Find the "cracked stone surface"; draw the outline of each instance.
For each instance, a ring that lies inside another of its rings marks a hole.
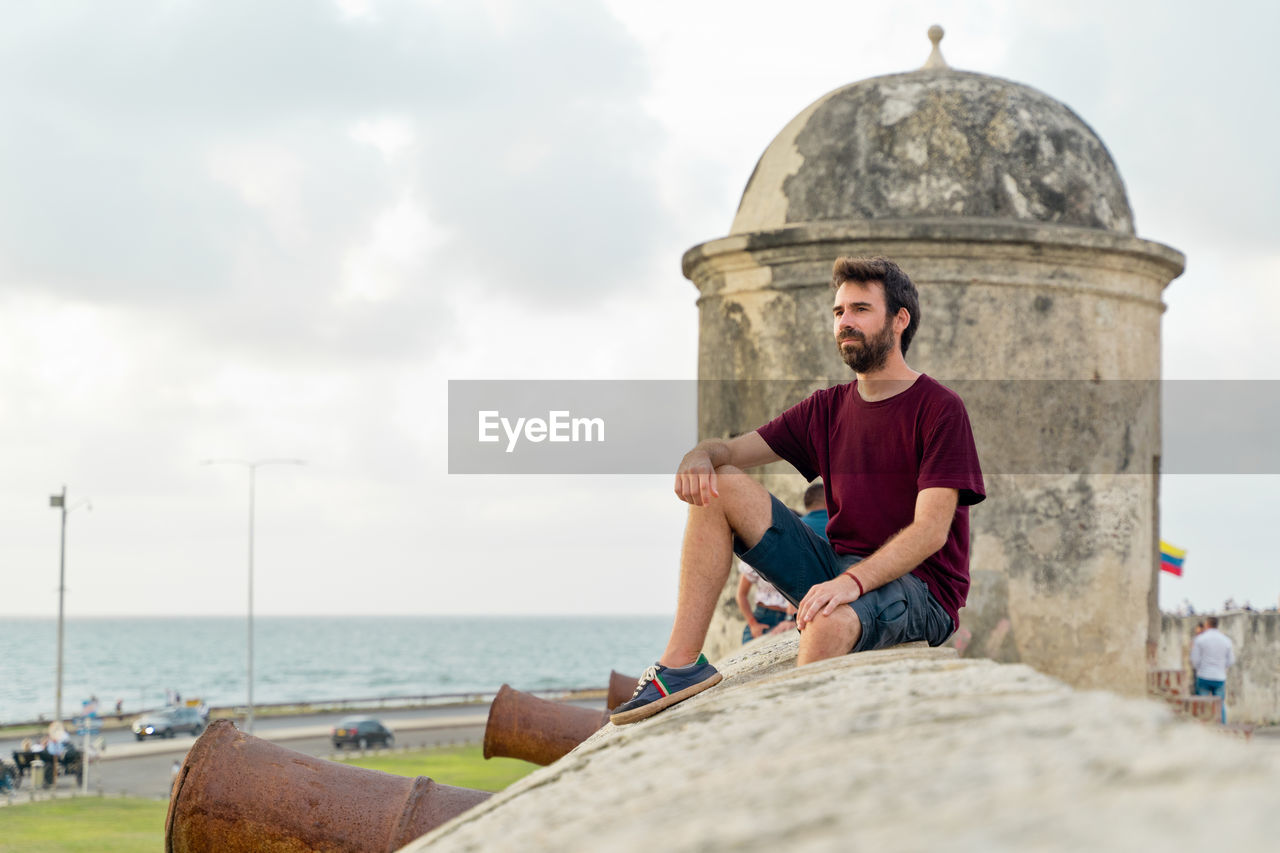
[[[1280,785],[1280,751],[1270,742],[1241,742],[1198,724],[1176,720],[1158,703],[1093,691],[1077,691],[1026,666],[957,658],[954,651],[913,645],[794,667],[795,634],[757,640],[719,664],[726,677],[720,685],[644,722],[625,727],[606,726],[568,755],[407,847],[404,851],[577,850],[641,851],[890,850],[1121,850],[1198,847],[1244,851],[1270,849],[1280,830],[1280,812],[1274,808]]]
[[[781,228],[794,223],[855,219],[961,217],[1043,222],[1134,234],[1133,219],[1121,177],[1105,145],[1087,124],[1062,103],[1030,87],[986,75],[947,69],[933,69],[873,78],[836,89],[805,109],[783,129],[762,155],[747,186],[730,233],[739,234]]]

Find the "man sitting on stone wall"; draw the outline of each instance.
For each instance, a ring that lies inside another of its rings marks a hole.
[[[703,440],[681,460],[676,474],[675,492],[690,508],[682,551],[677,612],[666,651],[642,676],[631,700],[616,708],[610,719],[619,725],[644,719],[721,681],[721,676],[701,652],[719,593],[726,582],[734,552],[798,607],[799,664],[919,640],[940,646],[955,629],[968,591],[969,507],[984,499],[985,491],[967,413],[957,394],[907,365],[904,357],[921,318],[916,287],[896,264],[884,258],[839,258],[833,268],[833,320],[837,347],[857,380],[818,391],[757,430],[726,441]],[[808,479],[824,478],[829,518],[826,542],[742,470],[784,459]]]

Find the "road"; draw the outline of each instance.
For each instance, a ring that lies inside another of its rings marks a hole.
[[[187,735],[136,742],[131,732],[127,730],[105,732],[107,748],[98,761],[90,765],[90,790],[152,798],[166,798],[174,760],[181,762],[195,740]],[[378,711],[375,715],[396,732],[396,747],[434,747],[482,740],[488,712],[487,703],[392,711]],[[329,736],[332,727],[345,713],[324,713],[312,715],[260,718],[255,719],[255,735],[311,756],[326,757],[335,754]],[[1256,730],[1253,742],[1280,749],[1280,727],[1267,727]],[[0,740],[0,755],[8,756],[20,743],[15,739]],[[595,709],[603,709],[602,700],[580,700],[572,704]],[[75,779],[62,779],[57,787],[60,791],[71,792]],[[19,796],[28,789],[29,781],[19,790]]]
[[[105,731],[106,749],[89,768],[89,789],[93,791],[142,797],[167,798],[173,762],[182,760],[196,739],[180,733],[171,739],[151,739],[138,743],[130,730]],[[400,710],[381,710],[373,714],[396,733],[395,747],[429,747],[482,741],[489,705],[479,704]],[[311,756],[328,757],[335,752],[329,737],[333,725],[348,713],[336,712],[302,716],[255,718],[254,735]],[[0,740],[0,755],[8,756],[21,745],[19,739]],[[603,700],[581,700],[572,704],[603,710]],[[74,787],[74,777],[59,781],[58,790],[69,791]],[[19,791],[28,791],[29,777]]]
[[[391,710],[381,709],[367,713],[384,721],[394,730],[403,724],[414,725],[425,719],[435,720],[463,715],[480,715],[482,726],[488,711],[488,703],[472,703],[463,705],[440,705],[427,708]],[[339,719],[358,713],[350,711],[336,711],[302,715],[255,717],[253,734],[269,739],[275,739],[281,735],[290,736],[292,730],[301,727],[325,727],[325,734]],[[106,728],[100,736],[105,740],[108,753],[137,742],[130,728]],[[2,738],[0,742],[0,756],[20,747],[21,738]],[[178,743],[191,739],[189,735],[177,734],[173,740]],[[162,743],[164,739],[148,739],[144,744]],[[243,719],[232,717],[239,727],[243,728]],[[134,754],[125,749],[125,754]]]

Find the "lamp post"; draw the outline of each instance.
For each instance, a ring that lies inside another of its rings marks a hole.
[[[254,714],[253,688],[254,638],[254,611],[253,607],[254,563],[254,536],[255,490],[256,471],[258,467],[275,464],[304,465],[306,461],[298,459],[267,459],[251,460],[229,459],[209,459],[202,462],[206,465],[227,464],[237,465],[247,468],[249,472],[248,570],[247,669],[247,707],[245,732],[251,734],[253,730]]]
[[[83,505],[91,510],[92,506],[88,500],[69,506],[67,502],[67,492],[65,484],[60,494],[50,496],[50,507],[61,509],[60,563],[58,592],[59,597],[57,633],[57,661],[56,670],[55,721],[62,723],[62,696],[63,674],[65,573],[66,527],[68,514]]]

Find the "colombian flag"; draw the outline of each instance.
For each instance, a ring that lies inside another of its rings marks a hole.
[[[1161,569],[1176,576],[1182,576],[1184,559],[1186,555],[1186,550],[1174,546],[1162,540],[1160,541]]]

